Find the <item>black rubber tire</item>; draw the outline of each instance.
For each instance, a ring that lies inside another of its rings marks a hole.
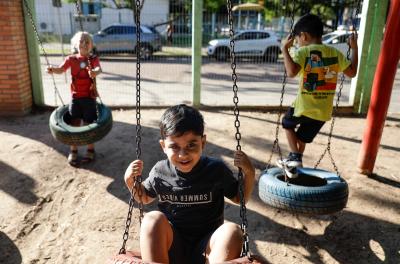
[[[49,121],[49,125],[51,133],[54,138],[65,144],[70,145],[75,145],[79,146],[91,144],[98,141],[108,134],[112,127],[113,122],[111,110],[103,104],[97,103],[97,107],[99,114],[97,121],[91,124],[85,126],[77,127],[72,126],[68,125],[68,123],[71,117],[70,117],[68,109],[69,105],[61,106],[54,110],[51,115]]]
[[[336,174],[322,170],[310,168],[298,168],[299,177],[295,179],[290,179],[289,183],[284,182],[284,173],[282,169],[278,168],[271,168],[262,173],[259,180],[259,196],[262,201],[273,207],[282,209],[297,213],[317,215],[328,214],[340,211],[346,206],[348,198],[348,187],[347,182]]]

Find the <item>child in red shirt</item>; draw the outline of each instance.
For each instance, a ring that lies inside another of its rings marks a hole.
[[[51,74],[61,74],[70,68],[72,80],[71,87],[72,100],[69,106],[69,112],[72,118],[71,123],[72,126],[77,126],[86,125],[92,123],[97,119],[96,106],[96,102],[97,92],[94,80],[95,77],[101,73],[99,58],[91,54],[93,46],[93,40],[88,32],[77,32],[72,39],[72,42],[78,53],[68,56],[62,64],[57,67],[51,66],[47,67],[47,72]],[[70,153],[68,157],[68,163],[73,166],[77,165],[78,150],[76,145],[72,145],[70,148]],[[87,151],[82,161],[84,163],[91,162],[94,158],[94,144],[89,144],[87,147]]]

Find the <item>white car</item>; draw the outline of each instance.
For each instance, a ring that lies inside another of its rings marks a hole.
[[[270,62],[276,62],[278,58],[280,52],[280,40],[274,31],[267,30],[245,30],[241,31],[234,36],[235,44],[235,53],[237,57],[260,57]],[[226,39],[215,39],[210,41],[208,46],[207,53],[209,57],[213,57],[220,61],[224,61],[228,59],[230,55],[230,38]]]
[[[346,56],[347,56],[347,52],[349,48],[349,46],[347,43],[348,38],[349,38],[352,33],[352,31],[338,30],[333,32],[326,34],[322,36],[322,42],[327,45],[334,47],[340,51]]]

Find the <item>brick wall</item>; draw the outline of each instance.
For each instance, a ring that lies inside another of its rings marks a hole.
[[[29,112],[32,106],[32,95],[28,56],[27,46],[26,42],[23,16],[22,1],[14,0],[0,0],[0,88],[0,115],[23,115]]]

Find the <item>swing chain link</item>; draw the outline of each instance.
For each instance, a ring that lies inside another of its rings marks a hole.
[[[318,168],[322,160],[326,154],[327,153],[328,153],[330,160],[335,172],[338,176],[340,179],[341,177],[338,168],[331,152],[331,142],[335,121],[338,114],[338,110],[344,82],[345,78],[345,76],[343,72],[340,77],[340,82],[336,101],[334,109],[333,107],[332,119],[328,136],[328,139],[327,146],[314,166],[314,169]],[[356,1],[356,7],[352,9],[355,10],[355,14],[353,11],[351,19],[352,21],[353,30],[357,30],[354,22],[354,18],[357,17],[360,12],[361,0]],[[347,50],[347,54],[346,55],[347,59],[350,59],[351,49],[350,45],[349,45]]]
[[[82,23],[83,17],[80,6],[82,5],[81,0],[76,0],[75,3],[76,8],[78,17],[79,25],[80,25],[80,29],[83,33],[84,30],[83,29],[83,21]]]
[[[23,0],[24,5],[27,13],[29,17],[30,22],[35,33],[36,38],[42,51],[44,57],[46,61],[46,64],[49,68],[51,65],[48,59],[48,55],[44,48],[44,45],[39,36],[39,34],[34,20],[33,15],[29,6],[27,2],[27,0]],[[57,106],[57,96],[58,96],[63,106],[65,105],[63,101],[60,93],[56,85],[54,74],[51,74],[54,88],[55,98],[55,106]]]
[[[141,129],[142,131],[141,122],[141,105],[140,98],[141,84],[140,71],[141,67],[140,56],[141,39],[140,28],[140,12],[141,0],[136,0],[136,10],[135,15],[136,33],[137,37],[136,42],[136,54],[137,58],[136,69],[136,129],[136,136],[135,140],[136,146],[136,158],[140,160],[141,154]],[[139,225],[141,226],[144,213],[143,203],[142,201],[143,191],[141,187],[142,179],[142,175],[138,175],[135,179],[133,187],[130,191],[131,195],[129,202],[129,208],[125,226],[125,230],[123,236],[123,243],[121,248],[119,254],[126,254],[126,243],[128,239],[129,235],[129,230],[133,213],[135,201],[134,197],[137,195],[139,201],[137,206],[139,211]]]
[[[121,247],[119,251],[119,254],[125,254],[126,252],[126,244],[129,237],[129,230],[131,222],[133,209],[134,207],[134,200],[135,199],[131,198],[134,197],[134,186],[131,191],[132,197],[131,197],[129,201],[129,208],[127,217],[125,225],[125,228],[123,236],[123,242]]]
[[[241,149],[240,141],[241,139],[239,115],[239,111],[238,102],[239,104],[238,91],[237,81],[236,66],[235,45],[234,38],[233,19],[232,10],[232,0],[227,0],[228,17],[230,30],[229,29],[230,41],[230,53],[232,74],[233,88],[234,97],[233,95],[234,110],[235,120],[234,124],[236,129],[235,136],[237,143],[236,150],[240,151]],[[240,208],[240,216],[242,221],[241,225],[241,229],[243,234],[243,244],[242,248],[241,257],[246,256],[250,257],[249,244],[249,236],[247,232],[247,228],[248,224],[246,214],[246,209],[243,186],[244,184],[244,179],[242,170],[239,168],[238,176],[239,186]]]
[[[277,152],[279,156],[279,159],[282,160],[282,154],[281,149],[279,143],[279,134],[282,112],[283,114],[283,102],[287,80],[287,72],[285,66],[284,68],[284,72],[282,81],[282,85],[278,115],[276,121],[275,139],[273,145],[272,150],[268,159],[267,164],[266,170],[267,170],[273,167],[272,163],[272,159],[273,155]],[[285,1],[286,13],[289,9],[290,15],[290,31],[289,29],[290,34],[293,34],[294,19],[295,11],[295,0],[292,0],[292,9],[288,8],[288,3],[289,2]],[[285,182],[288,182],[288,178],[286,172],[286,170],[283,170],[285,177]],[[285,14],[286,17],[289,14]]]
[[[136,69],[136,158],[139,159],[141,158],[141,133],[142,129],[141,124],[141,73],[141,53],[140,55],[141,49],[141,33],[140,14],[141,0],[136,0],[136,11],[135,15],[136,31],[137,38],[136,43],[136,54],[137,58]],[[142,175],[136,177],[135,185],[135,189],[138,193],[139,203],[138,201],[139,217],[139,224],[141,224],[143,217],[143,208],[142,195],[143,195],[141,186],[142,180]]]

